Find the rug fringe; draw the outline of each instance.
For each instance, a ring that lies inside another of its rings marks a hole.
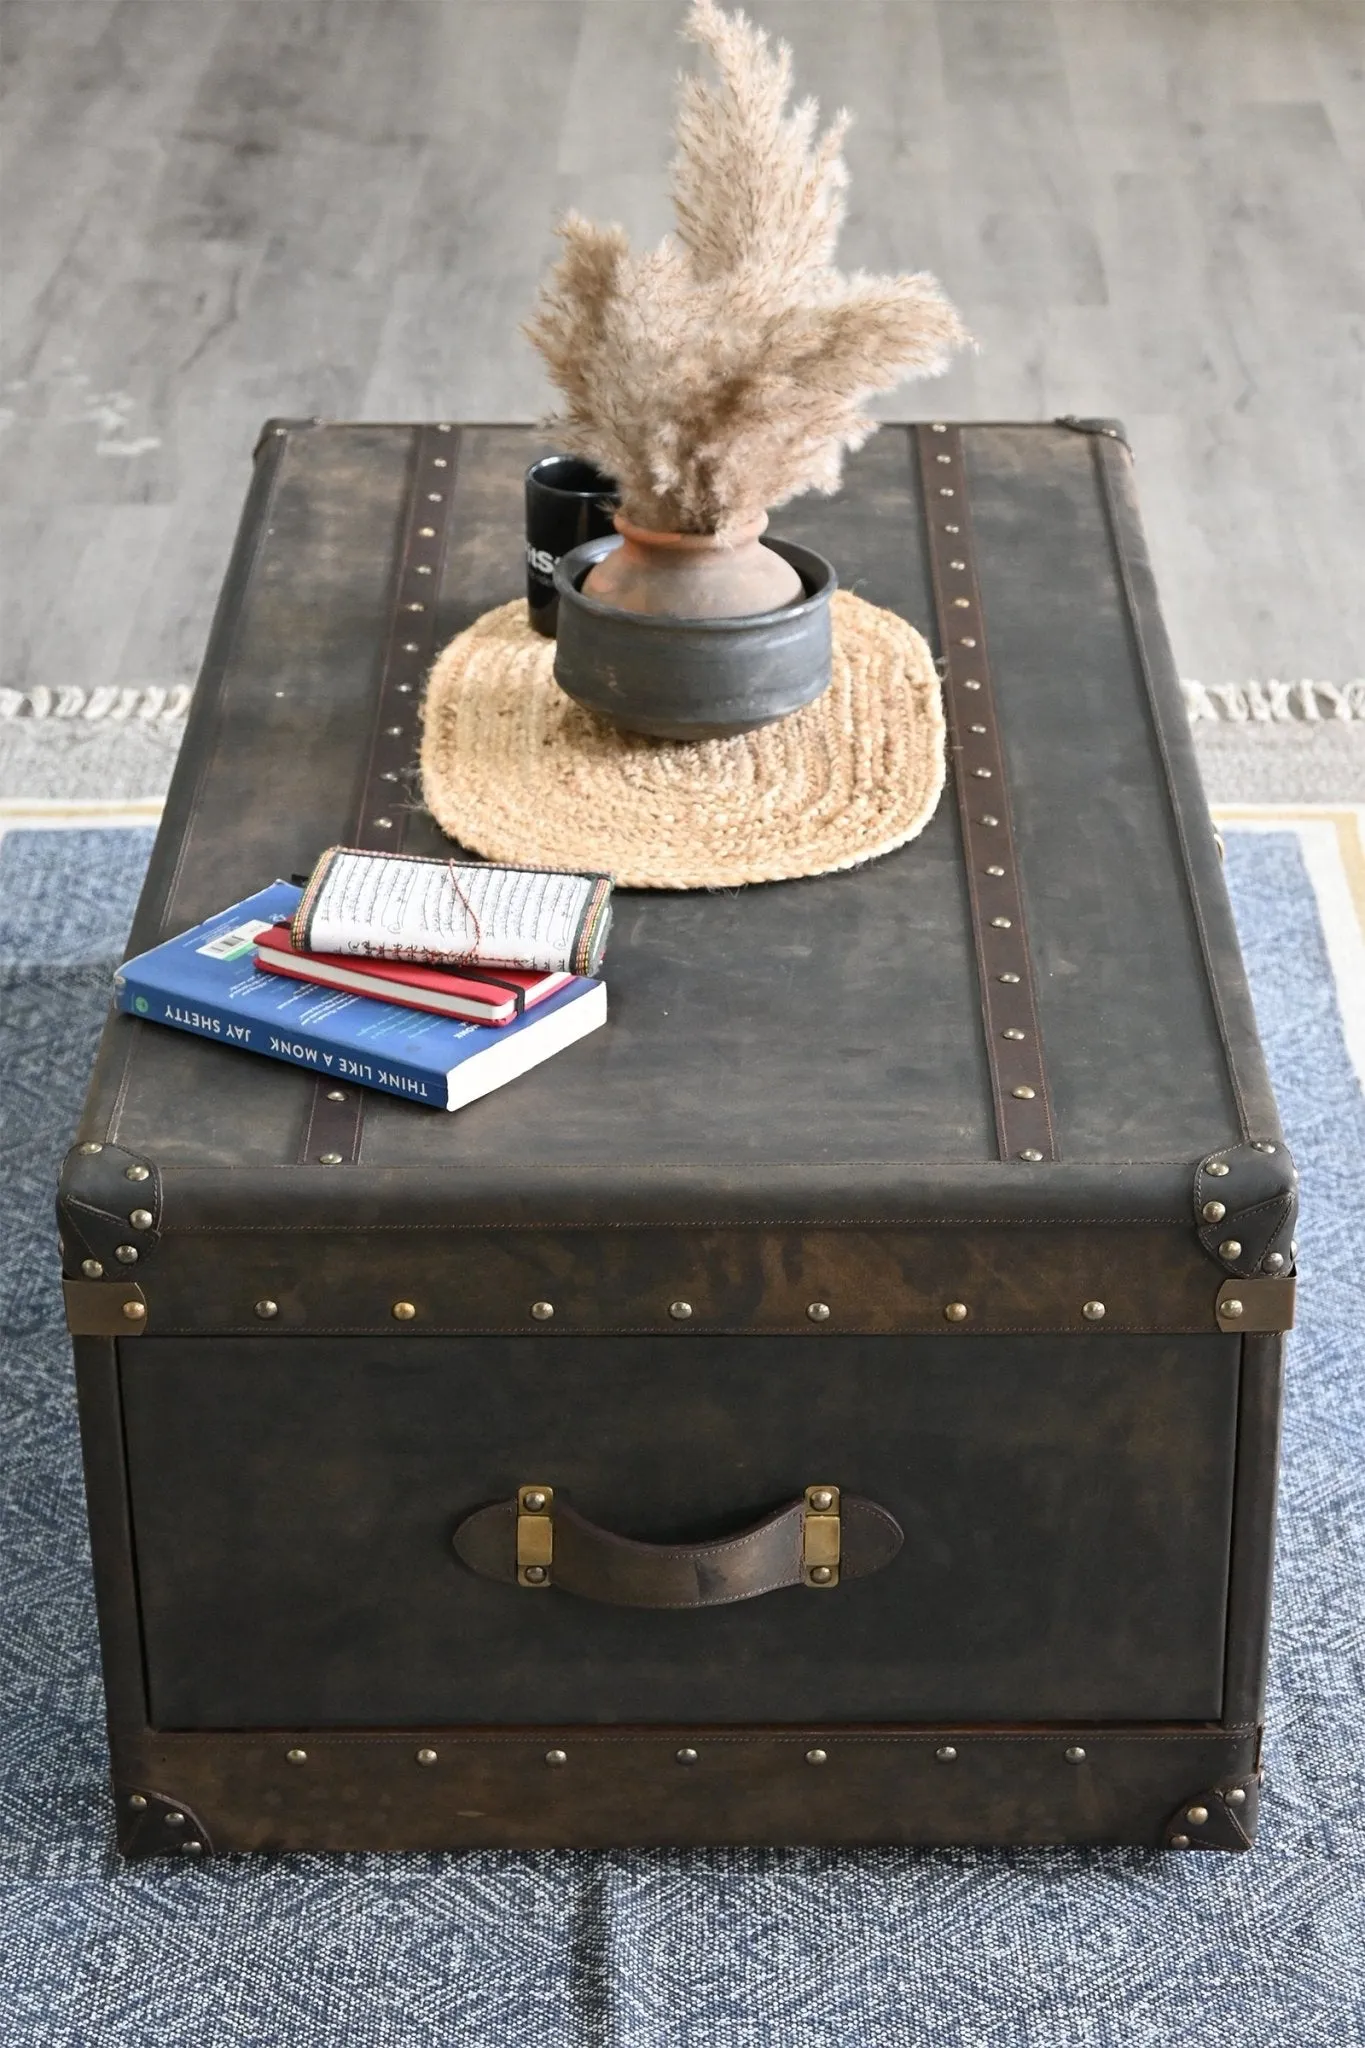
[[[1209,685],[1190,679],[1183,683],[1187,710],[1192,722],[1214,721],[1232,723],[1352,722],[1365,720],[1365,678],[1343,684],[1307,679],[1291,681],[1266,680]]]
[[[89,691],[73,686],[56,689],[41,687],[28,691],[0,687],[0,720],[167,723],[185,719],[193,688],[183,684],[171,686],[104,686]]]
[[[1365,682],[1364,678],[1343,684],[1309,679],[1286,681],[1275,679],[1211,685],[1188,679],[1182,684],[1188,715],[1193,723],[1274,724],[1305,722],[1365,722]],[[170,686],[105,686],[89,691],[73,686],[56,689],[41,687],[28,691],[0,687],[0,720],[64,721],[166,724],[185,719],[193,686],[181,684]]]

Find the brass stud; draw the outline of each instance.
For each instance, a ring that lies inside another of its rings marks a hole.
[[[978,679],[972,678],[962,680],[962,687],[967,690],[974,691],[979,691],[982,687],[981,683]]]
[[[981,723],[972,723],[969,728],[972,733],[978,735],[985,735],[988,729],[986,725]]]
[[[1002,878],[1006,872],[1005,868],[999,864],[994,864],[986,866],[985,873],[993,878]]]
[[[1234,1787],[1224,1795],[1226,1803],[1231,1806],[1239,1806],[1245,1803],[1247,1795],[1243,1787]]]
[[[319,1163],[331,1166],[343,1163],[342,1155],[334,1151],[318,1154]]]
[[[438,503],[442,502],[443,496],[442,492],[430,491],[427,494],[428,501]]]
[[[1040,1162],[1043,1157],[1042,1151],[1032,1148],[1026,1148],[1017,1155],[1023,1161],[1034,1163]]]
[[[951,1322],[961,1322],[967,1319],[969,1312],[968,1306],[964,1303],[956,1301],[947,1303],[943,1312],[945,1318]]]
[[[396,694],[412,694],[413,688],[412,684],[408,683],[401,683],[396,686]],[[398,779],[391,773],[387,773],[383,779],[390,780]]]
[[[143,1303],[135,1301],[127,1301],[122,1306],[122,1315],[131,1322],[138,1322],[145,1320],[147,1311]]]
[[[1082,1314],[1088,1321],[1100,1321],[1104,1319],[1106,1314],[1106,1307],[1103,1302],[1096,1300],[1090,1300],[1083,1304]]]
[[[1263,1262],[1264,1270],[1269,1273],[1274,1274],[1280,1272],[1285,1263],[1284,1255],[1277,1253],[1270,1253]]]
[[[1253,1148],[1265,1154],[1274,1154],[1277,1149],[1276,1144],[1266,1141],[1253,1141]]]
[[[394,1319],[401,1321],[409,1321],[414,1319],[417,1314],[416,1307],[411,1301],[399,1300],[392,1305],[392,1315]]]
[[[1071,1765],[1080,1765],[1086,1761],[1086,1750],[1078,1745],[1066,1748],[1065,1759]]]
[[[539,1513],[547,1507],[547,1497],[545,1492],[538,1488],[531,1488],[523,1491],[521,1498],[521,1505],[524,1510],[533,1513]]]
[[[134,1165],[125,1169],[125,1178],[132,1182],[143,1182],[150,1178],[150,1171],[145,1165]]]
[[[1002,972],[996,978],[998,982],[1008,985],[1019,985],[1021,978],[1017,973],[1009,972]]]
[[[405,610],[412,613],[420,613],[425,610],[425,606],[423,602],[419,601],[408,601],[404,606]]]
[[[693,1313],[691,1304],[683,1300],[676,1300],[669,1304],[668,1313],[672,1319],[682,1321],[689,1319]]]
[[[996,929],[1012,929],[1012,919],[1004,916],[997,916],[990,920],[991,926]]]
[[[809,1320],[818,1323],[827,1321],[830,1317],[831,1311],[828,1304],[816,1301],[809,1304],[806,1312]]]
[[[433,458],[433,467],[440,469],[444,469],[448,467],[448,459],[441,457]]]
[[[676,1753],[676,1760],[680,1765],[687,1766],[695,1765],[699,1759],[698,1751],[691,1747],[682,1747]]]
[[[423,1747],[416,1752],[415,1760],[419,1766],[430,1767],[438,1761],[438,1754],[433,1748]]]
[[[1012,1097],[1021,1100],[1035,1100],[1036,1091],[1029,1085],[1021,1085],[1011,1090]]]
[[[532,1585],[540,1585],[546,1582],[548,1575],[546,1567],[539,1565],[531,1565],[524,1568],[522,1575],[525,1583]]]
[[[167,1813],[164,1818],[164,1824],[170,1828],[177,1829],[184,1826],[187,1818],[183,1812],[176,1810]]]
[[[152,1228],[155,1220],[152,1212],[146,1209],[141,1208],[131,1211],[129,1218],[130,1225],[134,1228],[140,1230],[146,1230]]]
[[[946,424],[936,422],[931,424],[931,431],[938,434],[946,433],[948,430]]]
[[[562,1749],[551,1749],[545,1753],[544,1761],[548,1766],[555,1768],[564,1766],[567,1761],[566,1752]]]
[[[385,830],[392,829],[393,822],[392,819],[386,816],[380,816],[373,819],[372,823],[375,828]]]
[[[416,566],[416,574],[430,576],[434,572],[429,565],[422,565],[420,564]]]
[[[87,1280],[97,1280],[103,1277],[104,1269],[102,1264],[96,1259],[85,1259],[81,1265],[81,1273]]]
[[[826,1585],[832,1582],[833,1576],[832,1567],[822,1565],[811,1568],[809,1575],[810,1582],[815,1585]]]
[[[950,464],[952,460],[951,454],[941,453],[934,458],[940,464]]]
[[[1022,1029],[1011,1027],[1005,1029],[1001,1034],[1004,1039],[1016,1042],[1021,1042],[1025,1040],[1026,1034]]]
[[[347,1098],[346,1091],[341,1089],[333,1089],[326,1092],[326,1100],[334,1102],[344,1102]]]
[[[286,1753],[286,1761],[292,1765],[300,1766],[307,1762],[307,1751],[300,1747],[292,1747]]]
[[[148,1802],[146,1796],[139,1793],[134,1793],[129,1796],[128,1805],[131,1810],[139,1812],[147,1810]]]
[[[546,1321],[552,1318],[555,1312],[553,1303],[543,1300],[539,1300],[531,1304],[530,1312],[532,1317],[539,1321]]]
[[[420,643],[409,641],[403,643],[403,652],[416,653],[420,651]]]
[[[1240,1319],[1244,1313],[1244,1303],[1238,1299],[1230,1299],[1219,1303],[1219,1315],[1229,1319]]]
[[[812,1748],[805,1753],[805,1760],[809,1765],[816,1766],[824,1765],[828,1759],[827,1751],[822,1748]]]
[[[1184,1850],[1190,1848],[1190,1839],[1181,1833],[1170,1838],[1170,1848],[1178,1850]]]
[[[1242,1251],[1242,1246],[1240,1242],[1232,1237],[1223,1241],[1218,1248],[1219,1256],[1226,1260],[1234,1261],[1241,1257]]]
[[[834,1504],[834,1495],[831,1489],[824,1488],[812,1489],[809,1495],[809,1505],[814,1511],[822,1513],[830,1511]]]
[[[951,487],[939,487],[938,496],[950,498],[955,497],[955,490]]]
[[[269,1320],[275,1318],[279,1312],[277,1303],[273,1300],[265,1298],[256,1302],[254,1311],[257,1317],[263,1320]]]
[[[1000,821],[996,815],[988,813],[982,813],[979,819],[980,824],[986,827],[993,828],[998,826]]]
[[[959,525],[945,522],[943,527],[943,531],[950,534],[958,534],[961,530]]]
[[[961,636],[958,642],[960,646],[971,649],[975,649],[977,642],[975,637]]]
[[[952,559],[949,564],[950,569],[957,571],[965,571],[967,567],[965,560],[959,559]]]
[[[196,1856],[203,1853],[203,1843],[197,1839],[191,1839],[185,1841],[181,1846],[181,1854]]]
[[[139,1254],[137,1248],[131,1245],[120,1245],[115,1248],[115,1257],[121,1263],[126,1265],[138,1262]]]
[[[79,1153],[86,1156],[101,1154],[104,1148],[102,1142],[88,1141],[81,1144],[78,1148]]]
[[[1224,1204],[1216,1200],[1210,1200],[1203,1205],[1201,1213],[1204,1220],[1210,1223],[1216,1223],[1222,1220],[1226,1214],[1226,1208]]]
[[[992,779],[992,770],[982,767],[978,767],[972,770],[973,776],[978,779]]]
[[[1208,1809],[1202,1805],[1195,1805],[1187,1809],[1186,1817],[1189,1822],[1197,1826],[1205,1824],[1209,1818]]]
[[[944,1745],[937,1748],[935,1752],[936,1760],[945,1764],[951,1764],[957,1760],[958,1754],[956,1747],[949,1745]]]
[[[1230,1168],[1227,1163],[1219,1161],[1213,1161],[1206,1168],[1207,1173],[1214,1177],[1224,1177],[1229,1174]]]
[[[953,608],[966,609],[970,609],[970,599],[958,596],[951,600]]]

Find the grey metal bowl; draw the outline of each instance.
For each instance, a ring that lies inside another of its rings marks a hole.
[[[559,602],[555,679],[568,696],[627,731],[684,741],[730,736],[767,725],[814,701],[829,684],[831,673],[830,597],[837,586],[837,573],[822,556],[794,542],[763,540],[797,570],[806,591],[804,599],[772,611],[730,619],[690,619],[628,612],[586,596],[580,586],[592,567],[621,542],[616,536],[587,542],[561,557],[554,573]]]

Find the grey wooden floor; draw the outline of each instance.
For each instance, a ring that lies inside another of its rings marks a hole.
[[[255,427],[266,414],[532,419],[547,395],[518,327],[551,249],[551,217],[570,202],[653,238],[667,226],[663,182],[682,0],[12,0],[5,6],[3,520],[7,556],[2,675],[9,684],[175,683],[194,674],[243,488]],[[1181,669],[1206,681],[1304,675],[1341,680],[1365,669],[1365,447],[1361,400],[1365,302],[1365,7],[1356,0],[757,0],[750,12],[794,43],[801,87],[856,110],[847,265],[933,268],[963,309],[982,351],[940,384],[915,387],[883,404],[886,417],[1116,414],[1128,420]]]

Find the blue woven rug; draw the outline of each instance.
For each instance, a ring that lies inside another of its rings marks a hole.
[[[118,941],[127,927],[151,834],[95,830],[14,832],[0,843],[0,1072],[4,1086],[0,1557],[0,2041],[12,2048],[511,2048],[1346,2048],[1365,2039],[1365,1769],[1365,1241],[1365,1111],[1346,1052],[1313,891],[1292,833],[1232,833],[1227,865],[1283,1113],[1303,1174],[1301,1327],[1293,1338],[1262,1844],[1247,1858],[1126,1852],[698,1852],[248,1859],[121,1866],[111,1851],[99,1685],[69,1362],[57,1292],[51,1193],[85,1082]]]

